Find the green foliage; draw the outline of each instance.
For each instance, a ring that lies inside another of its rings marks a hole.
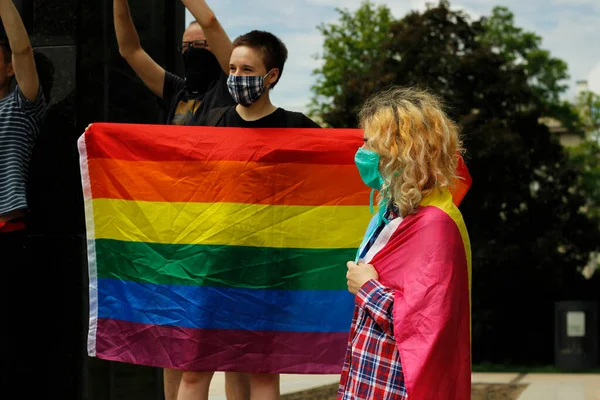
[[[590,139],[595,141],[596,143],[600,142],[600,95],[593,92],[588,91],[580,94],[578,97],[576,104],[576,109],[579,113],[581,120],[583,129]]]
[[[569,77],[567,64],[562,60],[551,56],[549,51],[541,48],[542,38],[534,33],[525,31],[515,25],[513,13],[507,7],[495,7],[492,14],[489,18],[482,18],[481,22],[484,28],[478,39],[506,58],[509,62],[522,66],[528,78],[530,86],[538,100],[543,114],[548,117],[552,117],[562,122],[564,126],[570,129],[577,129],[577,117],[568,102],[561,101],[560,97],[568,88],[566,81]]]
[[[343,95],[342,87],[349,78],[357,77],[366,81],[370,79],[371,65],[392,55],[385,52],[384,44],[390,39],[389,27],[393,21],[390,10],[385,6],[377,6],[366,0],[354,14],[346,9],[337,9],[340,16],[338,23],[321,24],[318,28],[325,38],[324,49],[320,57],[324,62],[323,66],[313,71],[318,81],[312,88],[314,95],[310,105],[311,115],[317,116],[327,113],[335,113],[335,105]],[[502,56],[511,63],[522,67],[544,116],[556,118],[566,127],[571,130],[579,131],[579,119],[569,103],[560,98],[567,88],[566,81],[569,77],[567,64],[562,60],[551,56],[549,51],[541,48],[542,38],[532,32],[527,32],[515,25],[513,13],[505,7],[495,7],[491,16],[482,18],[477,24],[481,26],[475,39]],[[350,111],[357,111],[360,105],[356,103]],[[441,5],[448,5],[448,1],[441,1]],[[380,89],[375,85],[370,85],[375,89]]]
[[[596,218],[600,218],[600,146],[596,140],[588,140],[578,146],[570,149],[571,161],[575,164],[580,166],[580,173],[578,177],[578,183],[583,195],[587,198],[587,203],[584,210]]]
[[[579,94],[574,109],[578,113],[580,126],[585,135],[585,141],[580,145],[569,149],[570,159],[573,164],[579,166],[580,173],[578,177],[578,182],[583,190],[582,194],[587,198],[587,203],[585,207],[585,211],[588,215],[600,219],[600,95],[587,91]]]
[[[311,115],[318,115],[334,111],[330,100],[340,94],[348,79],[353,78],[368,80],[372,64],[377,60],[387,55],[381,51],[381,44],[389,39],[389,27],[392,21],[391,11],[385,6],[375,6],[371,1],[366,1],[354,14],[347,10],[337,9],[340,16],[339,23],[321,24],[318,28],[325,38],[322,56],[324,64],[313,72],[317,77],[317,82],[312,89],[315,95],[309,107]]]

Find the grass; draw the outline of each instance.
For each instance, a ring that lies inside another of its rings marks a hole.
[[[585,374],[594,373],[600,373],[600,368],[596,368],[579,370],[569,370],[559,369],[552,365],[538,366],[520,366],[497,364],[487,364],[477,364],[472,366],[472,372],[487,372],[494,373],[492,372],[505,373],[587,373]]]

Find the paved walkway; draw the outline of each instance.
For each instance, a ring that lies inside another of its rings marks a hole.
[[[288,394],[302,391],[339,382],[340,375],[289,375],[281,375],[281,394]],[[224,388],[224,373],[216,373],[211,383],[210,394],[209,396],[210,400],[226,400]]]
[[[475,373],[472,379],[472,383],[527,383],[530,385],[526,389],[517,400],[600,400],[600,374],[517,374]]]
[[[530,384],[517,400],[600,400],[600,374],[528,374],[506,373],[473,373],[472,378],[472,383],[526,383]],[[287,394],[336,383],[339,381],[339,375],[281,375],[281,394]],[[226,400],[224,389],[224,373],[216,373],[211,385],[210,400]]]

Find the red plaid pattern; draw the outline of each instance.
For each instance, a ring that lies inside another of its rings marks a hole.
[[[392,290],[385,287],[375,280],[371,280],[362,287],[355,299],[356,305],[353,318],[349,342],[337,397],[340,400],[382,400],[386,399],[403,400],[408,398],[404,381],[399,352],[395,339],[393,329],[393,313],[394,295]]]

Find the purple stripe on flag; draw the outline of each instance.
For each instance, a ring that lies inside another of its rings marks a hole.
[[[102,359],[158,367],[197,371],[231,371],[261,373],[328,374],[340,374],[347,346],[348,333],[290,332],[272,332],[229,330],[215,330],[149,325],[109,319],[99,319],[96,340],[96,356]]]

